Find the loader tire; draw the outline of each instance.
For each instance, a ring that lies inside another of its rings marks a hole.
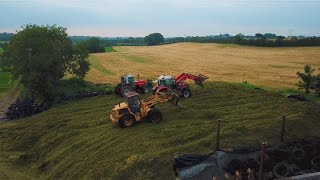
[[[126,114],[124,115],[120,118],[119,123],[120,127],[125,128],[131,127],[134,126],[136,121],[134,116],[130,114]]]
[[[162,119],[162,114],[158,109],[154,108],[153,109],[152,108],[148,114],[148,120],[153,123],[157,123],[161,121]]]
[[[142,92],[145,94],[149,93],[149,89],[147,85],[144,85],[142,88]]]

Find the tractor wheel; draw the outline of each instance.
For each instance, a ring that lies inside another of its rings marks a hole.
[[[149,89],[147,85],[144,85],[142,88],[143,93],[146,94],[149,92]]]
[[[158,109],[154,108],[152,108],[148,114],[148,118],[150,122],[157,123],[161,121],[162,119],[162,114]]]
[[[133,90],[133,88],[131,86],[127,85],[121,87],[121,90],[122,98],[126,93],[134,91]]]
[[[120,118],[119,123],[120,127],[125,128],[131,127],[134,126],[136,121],[135,122],[135,118],[134,116],[130,114],[125,114],[127,115],[124,115]]]
[[[183,90],[182,93],[183,97],[191,97],[191,93],[190,89],[187,88]]]
[[[120,83],[115,87],[114,92],[116,95],[121,95],[121,83]]]

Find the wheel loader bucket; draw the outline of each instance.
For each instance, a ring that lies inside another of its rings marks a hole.
[[[181,96],[182,95],[180,91],[173,89],[168,87],[169,92],[171,96],[170,101],[174,106],[177,106],[179,102],[179,99]]]
[[[181,97],[173,96],[170,101],[171,101],[171,102],[173,106],[177,106],[179,103],[179,98]]]
[[[198,77],[194,79],[195,84],[201,87],[205,87],[203,85],[203,83],[207,78],[208,80],[208,77],[204,75],[200,74],[197,76]]]

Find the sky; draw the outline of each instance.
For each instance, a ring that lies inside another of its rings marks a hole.
[[[66,27],[69,35],[99,36],[106,37],[143,37],[151,33],[159,32],[166,37],[187,36],[201,36],[223,34],[227,33],[233,35],[240,33],[247,35],[253,35],[256,33],[273,33],[286,36],[293,35],[316,36],[320,36],[320,0],[206,0],[29,0],[25,1],[21,0],[0,0],[0,32],[18,32],[25,24],[50,25],[55,24],[59,26]]]

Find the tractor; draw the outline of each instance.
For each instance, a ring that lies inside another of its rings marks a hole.
[[[146,94],[147,94],[152,87],[152,82],[149,80],[139,80],[139,74],[138,77],[138,81],[136,81],[134,80],[134,76],[129,74],[130,75],[125,75],[121,77],[121,82],[115,87],[115,91],[114,89],[116,95],[120,95],[122,98],[126,93],[134,91],[139,92]]]
[[[123,128],[126,128],[134,126],[136,122],[141,122],[139,121],[147,120],[154,123],[159,123],[162,119],[162,114],[156,107],[155,109],[155,104],[170,101],[176,106],[178,103],[180,95],[181,96],[180,92],[174,90],[169,87],[167,92],[157,92],[153,95],[149,96],[147,99],[143,100],[140,99],[140,95],[136,92],[127,92],[124,96],[125,101],[118,104],[113,107],[110,117],[111,122],[118,125]]]
[[[194,80],[195,84],[199,85],[199,86],[203,87],[203,83],[208,77],[201,74],[200,74],[197,76],[187,73],[182,73],[176,78],[172,78],[172,76],[168,75],[162,75],[158,76],[157,83],[158,84],[153,87],[153,93],[158,92],[167,91],[168,88],[171,88],[177,90],[181,93],[183,97],[191,97],[191,91],[188,84],[185,81],[185,80],[190,79]]]

